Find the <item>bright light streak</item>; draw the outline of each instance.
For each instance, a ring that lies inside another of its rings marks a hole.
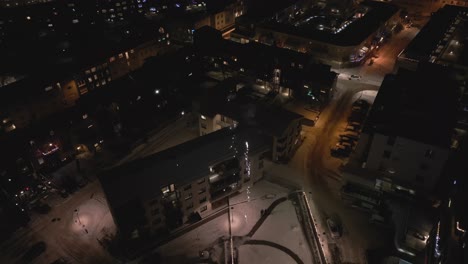
[[[464,233],[467,231],[465,230],[461,228],[460,229],[459,221],[457,221],[456,224],[456,229],[461,232]]]

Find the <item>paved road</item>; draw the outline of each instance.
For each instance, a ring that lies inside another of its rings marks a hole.
[[[290,168],[298,174],[306,192],[310,194],[311,208],[315,215],[322,216],[316,218],[317,227],[321,234],[322,243],[338,244],[341,254],[341,259],[350,263],[365,263],[364,255],[365,249],[383,244],[384,240],[379,237],[379,231],[368,226],[368,215],[344,206],[340,198],[341,176],[338,168],[342,161],[330,156],[330,147],[336,143],[340,132],[344,129],[352,101],[357,99],[360,91],[369,91],[375,95],[385,75],[394,71],[396,57],[417,33],[417,28],[406,29],[395,36],[379,51],[379,57],[372,66],[364,65],[354,68],[335,70],[341,74],[338,80],[336,92],[330,104],[323,110],[315,127],[304,129],[306,138],[289,164]],[[344,236],[338,240],[332,239],[328,233],[326,222],[327,217],[332,217],[343,224]],[[287,108],[303,115],[310,119],[314,119],[317,114],[306,110],[301,105],[288,105]],[[363,76],[361,80],[348,80],[347,75],[354,74]],[[331,251],[325,246],[326,253]]]
[[[50,263],[60,257],[63,257],[73,263],[114,263],[111,256],[102,247],[97,240],[102,238],[105,234],[109,234],[114,232],[114,224],[98,181],[91,183],[79,191],[69,199],[56,206],[46,215],[41,215],[33,216],[27,227],[16,232],[14,237],[4,242],[1,246],[0,263],[14,263],[35,243],[42,241],[46,242],[47,247],[46,251],[35,259],[35,263]],[[57,221],[51,221],[55,218],[61,218]]]

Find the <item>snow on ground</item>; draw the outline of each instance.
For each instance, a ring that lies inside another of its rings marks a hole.
[[[305,263],[313,263],[311,253],[304,234],[297,217],[294,206],[289,200],[275,207],[272,213],[258,230],[252,238],[256,240],[264,240],[273,242],[286,247],[293,251]],[[262,263],[296,263],[290,256],[278,249],[261,245],[243,245],[239,248],[240,264],[253,263],[261,264]]]
[[[266,209],[274,200],[287,195],[288,191],[287,189],[278,185],[262,180],[240,194],[230,198],[231,207],[233,207],[231,220],[232,228],[232,234],[235,236],[241,236],[247,234],[260,217],[260,209]],[[159,247],[156,251],[160,253],[164,258],[175,256],[184,256],[188,258],[192,258],[198,256],[199,252],[214,245],[218,238],[229,235],[228,218],[228,214],[225,214]],[[277,207],[264,223],[268,228],[262,231],[263,225],[257,232],[263,236],[255,237],[257,239],[263,239],[269,229],[272,242],[283,243],[288,240],[297,241],[299,236],[301,241],[305,241],[303,237],[301,229],[295,215],[295,210],[291,203],[287,201]],[[248,252],[256,252],[258,247],[264,247],[268,250],[261,250],[267,252],[275,252],[278,256],[278,262],[268,262],[271,263],[288,263],[290,257],[281,251],[274,249],[269,249],[264,246],[256,246],[246,245],[240,247],[240,250]],[[310,260],[310,253],[304,253],[308,246],[304,244],[304,250],[291,249],[302,258],[309,256]],[[263,263],[254,261],[242,262],[245,263]],[[297,249],[299,246],[299,242],[297,242]],[[310,263],[309,260],[304,263]]]

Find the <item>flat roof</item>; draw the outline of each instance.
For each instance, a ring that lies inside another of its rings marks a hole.
[[[229,78],[216,86],[208,90],[201,105],[201,113],[212,117],[217,114],[224,115],[237,121],[241,124],[246,123],[260,127],[266,134],[278,137],[281,137],[293,121],[305,118],[301,115],[276,106],[266,104],[251,97],[250,95],[253,91],[252,87],[248,86],[242,88],[236,92],[236,84],[243,84],[240,80]],[[227,98],[231,95],[229,100]]]
[[[468,32],[465,28],[465,22],[467,15],[468,8],[450,5],[446,5],[433,14],[431,18],[410,43],[400,56],[400,58],[421,61],[429,61],[433,55],[438,60],[449,63],[455,63],[464,65],[468,65],[468,54],[464,47],[468,42],[464,39],[468,36]],[[456,43],[452,43],[453,39]]]
[[[387,75],[384,80],[380,88],[364,127],[364,131],[368,133],[380,133],[386,135],[403,137],[420,142],[445,148],[449,148],[451,144],[451,139],[456,122],[457,104],[457,97],[456,90],[458,86],[455,81],[451,80],[449,69],[440,65],[427,63],[420,66],[420,69],[416,72],[404,69],[400,69],[396,75]]]
[[[288,34],[294,35],[340,46],[352,46],[360,44],[394,15],[399,11],[399,8],[395,5],[382,2],[368,1],[361,4],[370,8],[366,15],[350,24],[344,29],[340,33],[334,34],[330,32],[320,30],[306,26],[295,27],[295,26],[277,22],[273,20],[258,25],[258,27],[282,32]]]
[[[160,195],[160,188],[173,184],[177,186],[183,186],[210,174],[209,166],[234,156],[237,149],[239,153],[244,153],[246,146],[245,142],[248,142],[249,150],[250,153],[265,151],[271,146],[271,142],[261,133],[257,130],[246,126],[240,126],[235,129],[226,128],[195,139],[146,157],[113,168],[101,174],[99,179],[104,190],[107,198],[113,208],[117,208],[124,205],[128,202],[136,199],[145,200],[154,198]],[[237,145],[236,148],[230,146]]]

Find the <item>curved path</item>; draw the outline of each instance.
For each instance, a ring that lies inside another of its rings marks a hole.
[[[271,213],[275,207],[279,205],[281,203],[287,200],[287,198],[285,197],[283,197],[276,200],[266,209],[264,213],[252,228],[251,231],[245,236],[252,237],[258,229],[263,223],[266,219]]]
[[[296,263],[300,264],[304,264],[304,262],[299,258],[300,257],[288,248],[273,242],[262,240],[249,240],[245,242],[244,241],[244,245],[260,245],[272,247],[280,250],[284,252],[290,256]]]

